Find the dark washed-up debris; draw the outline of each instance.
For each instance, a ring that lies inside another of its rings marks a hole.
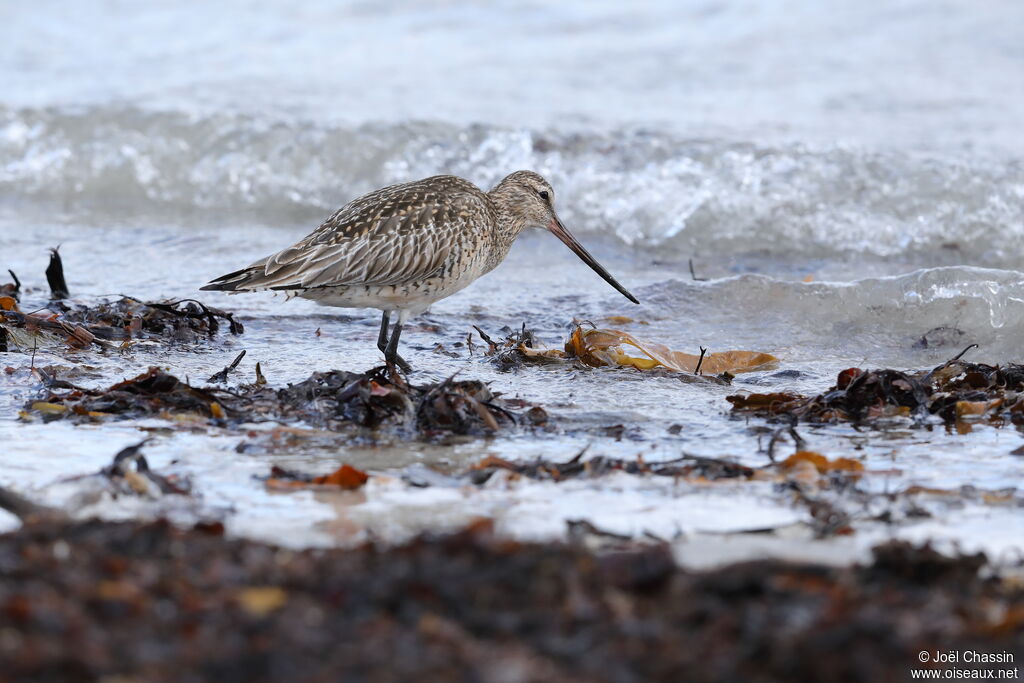
[[[175,475],[166,476],[150,469],[149,464],[141,449],[150,441],[147,439],[122,449],[113,457],[111,464],[103,468],[97,473],[70,477],[62,481],[71,482],[99,477],[105,482],[107,492],[114,497],[125,495],[155,498],[165,495],[190,495],[191,485],[184,479]]]
[[[65,302],[51,302],[51,308],[27,314],[16,310],[0,310],[0,329],[23,330],[30,333],[43,332],[53,333],[73,347],[85,347],[93,344],[101,347],[130,340],[141,340],[186,343],[193,343],[216,334],[224,322],[233,335],[243,334],[245,328],[229,313],[193,300],[173,300],[145,303],[129,297],[89,306]]]
[[[17,276],[11,269],[7,271],[13,282],[0,285],[0,297],[7,297],[11,299],[16,303],[20,300],[21,288],[21,284]]]
[[[0,536],[0,662],[0,681],[80,680],[217,681],[286,680],[469,680],[604,681],[696,680],[717,681],[903,681],[909,668],[937,666],[919,663],[918,652],[939,652],[1024,653],[1024,591],[1019,584],[981,573],[984,556],[945,557],[930,549],[894,543],[876,548],[869,564],[846,568],[768,561],[747,562],[704,571],[678,569],[664,544],[593,554],[579,545],[519,543],[490,536],[484,523],[448,537],[421,537],[401,546],[291,550],[225,536],[219,523],[182,531],[166,523],[91,521],[82,523],[37,522]]]
[[[214,336],[225,323],[233,335],[243,334],[244,327],[232,314],[191,299],[145,302],[126,296],[92,305],[85,305],[70,301],[61,258],[57,249],[53,249],[46,274],[51,290],[51,300],[46,309],[25,313],[17,308],[20,283],[12,272],[13,284],[0,287],[0,344],[6,352],[20,346],[23,351],[39,347],[38,333],[49,334],[73,347],[82,348],[91,346],[106,347],[131,340],[191,343]]]
[[[85,498],[93,498],[102,493],[115,498],[122,496],[140,496],[150,498],[159,498],[165,495],[190,495],[191,487],[187,479],[174,475],[165,475],[152,470],[141,450],[149,440],[145,440],[122,449],[113,457],[111,464],[93,473],[72,476],[59,480],[65,484],[71,483],[100,482],[100,487],[84,487],[79,503],[85,502]],[[42,505],[12,490],[0,486],[0,508],[13,513],[26,523],[36,520],[70,520],[69,514],[63,510]],[[0,681],[4,680],[0,671]]]
[[[59,247],[51,249],[50,259],[45,274],[51,293],[51,300],[57,300],[66,299],[70,297],[69,289],[66,282],[63,267],[62,259],[59,253]]]
[[[383,366],[364,373],[340,371],[316,372],[303,381],[277,390],[259,382],[230,391],[215,387],[196,388],[155,366],[145,373],[103,389],[88,389],[44,374],[47,389],[37,399],[26,404],[26,410],[47,420],[70,418],[90,420],[110,416],[133,418],[154,415],[169,417],[190,414],[227,423],[300,420],[317,427],[338,431],[351,428],[384,429],[427,437],[452,434],[486,435],[518,424],[514,410],[534,408],[520,401],[505,401],[480,381],[455,381],[453,377],[439,383],[417,386]],[[531,424],[536,412],[524,422]]]
[[[149,440],[144,440],[136,444],[124,448],[115,455],[111,464],[101,470],[99,474],[108,479],[118,492],[140,495],[187,495],[190,491],[189,484],[177,476],[168,477],[151,470],[147,460],[141,451]]]
[[[183,382],[157,367],[152,367],[147,372],[104,389],[93,389],[78,386],[66,381],[43,375],[47,388],[40,398],[27,404],[26,410],[42,416],[45,421],[68,418],[91,419],[117,416],[133,418],[164,414],[168,416],[186,413],[197,414],[212,418],[224,418],[236,410],[228,402],[235,398],[226,391],[214,388],[199,389]]]
[[[496,341],[477,326],[475,330],[486,345],[484,352],[501,371],[515,370],[527,363],[540,364],[577,364],[581,367],[626,367],[647,372],[667,373],[687,381],[714,384],[728,384],[737,373],[758,371],[775,367],[778,359],[768,354],[748,351],[725,351],[708,354],[706,348],[698,346],[699,356],[672,350],[660,343],[641,340],[626,332],[613,329],[600,329],[574,320],[569,338],[562,349],[546,348],[538,344],[534,334],[523,325],[520,330],[502,329],[506,336],[503,341]],[[639,350],[640,356],[628,355],[627,347]],[[628,318],[622,318],[620,322],[633,322]]]
[[[184,342],[192,342],[215,335],[220,329],[222,324],[226,324],[232,336],[244,333],[244,326],[234,318],[233,314],[207,305],[200,301],[191,299],[172,300],[145,303],[129,297],[123,297],[117,300],[88,307],[78,306],[65,306],[59,315],[62,319],[83,326],[99,338],[111,340],[144,339]]]
[[[754,476],[755,469],[731,461],[687,454],[675,459],[665,461],[647,462],[641,459],[627,460],[598,456],[583,460],[585,449],[570,460],[559,463],[540,458],[525,462],[515,462],[489,455],[473,465],[464,476],[474,483],[481,484],[485,482],[498,471],[505,470],[527,478],[558,481],[579,477],[598,477],[617,472],[632,474],[690,478],[701,477],[710,480],[739,478],[748,479]]]
[[[847,421],[855,422],[888,417],[910,417],[918,419],[934,415],[950,425],[964,419],[1002,420],[1024,425],[1024,365],[1012,364],[996,366],[954,359],[928,372],[907,372],[888,369],[870,371],[852,368],[840,372],[835,385],[822,394],[811,397],[792,393],[752,394],[727,396],[735,411],[770,418],[796,419],[816,423]]]
[[[226,382],[229,373],[237,368],[237,367],[246,354],[245,349],[237,355],[231,363],[224,368],[207,379],[207,383],[219,383]]]
[[[481,381],[455,381],[453,376],[437,384],[419,386],[410,384],[400,375],[391,372],[384,366],[365,373],[340,371],[316,372],[305,381],[277,390],[267,390],[252,396],[258,406],[261,396],[268,396],[284,407],[284,412],[314,425],[336,430],[352,425],[373,429],[386,427],[411,429],[425,436],[442,433],[469,434],[486,434],[516,424],[515,414]]]
[[[67,515],[61,510],[42,505],[19,493],[0,485],[0,508],[13,514],[24,522],[41,519],[67,519]]]
[[[344,464],[329,474],[316,476],[290,470],[275,465],[271,469],[270,475],[262,479],[267,488],[278,490],[315,489],[331,489],[354,490],[361,488],[369,479],[369,475],[347,464]]]
[[[504,326],[499,332],[506,336],[498,342],[478,326],[473,327],[485,345],[481,354],[486,357],[502,372],[514,371],[526,364],[543,364],[564,362],[563,353],[551,354],[541,349],[533,350],[538,346],[534,333],[523,323],[520,329],[516,330]],[[475,347],[470,337],[466,340],[470,355],[474,353]]]
[[[953,346],[962,344],[965,333],[961,330],[955,327],[943,326],[938,326],[923,334],[911,347],[915,349],[924,349],[948,346]]]

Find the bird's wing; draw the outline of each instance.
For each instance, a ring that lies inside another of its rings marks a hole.
[[[291,290],[353,285],[390,285],[421,280],[436,274],[458,246],[457,233],[468,229],[474,220],[487,215],[488,208],[480,192],[464,191],[457,187],[440,190],[416,183],[385,189],[356,200],[337,212],[309,236],[295,245],[253,265],[244,288]]]

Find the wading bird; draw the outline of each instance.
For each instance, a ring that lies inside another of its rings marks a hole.
[[[520,171],[510,174],[487,193],[460,177],[441,175],[376,190],[345,205],[302,241],[247,267],[219,277],[201,289],[233,292],[273,290],[308,299],[327,306],[382,309],[383,313],[377,345],[388,361],[407,371],[411,368],[396,352],[405,320],[428,309],[430,305],[459,291],[503,262],[518,235],[526,228],[543,228],[552,232],[600,276],[633,303],[639,303],[587,251],[562,224],[554,210],[554,190],[544,178],[534,172]],[[389,336],[389,320],[394,312],[398,318]]]

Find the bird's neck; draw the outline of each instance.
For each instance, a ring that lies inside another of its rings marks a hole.
[[[495,234],[492,243],[491,268],[495,267],[505,258],[519,234],[527,227],[525,218],[518,212],[511,210],[518,198],[514,195],[513,191],[502,183],[490,191],[488,195],[495,212],[495,220],[494,224]]]

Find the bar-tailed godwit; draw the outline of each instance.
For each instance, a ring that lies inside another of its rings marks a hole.
[[[544,178],[529,170],[511,173],[487,193],[460,177],[442,175],[378,189],[343,206],[307,237],[292,246],[237,271],[219,277],[201,289],[235,292],[269,290],[282,291],[329,306],[382,309],[383,315],[377,344],[387,360],[408,371],[410,366],[396,352],[405,320],[426,310],[432,303],[456,293],[501,263],[522,231],[528,228],[547,228],[614,288],[635,303],[639,303],[587,251],[563,225],[554,210],[554,190]],[[399,316],[389,336],[388,330],[391,313]]]

